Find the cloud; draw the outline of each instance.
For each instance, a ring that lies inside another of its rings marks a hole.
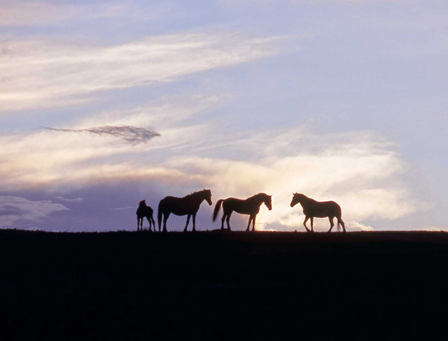
[[[22,197],[8,196],[0,196],[0,227],[5,228],[22,227],[25,225],[34,225],[44,218],[54,213],[68,210],[68,208],[63,205],[46,201],[32,201]]]
[[[136,209],[134,208],[136,207],[130,206],[126,207],[121,207],[109,209],[111,211],[120,211],[132,209]]]
[[[448,232],[448,227],[434,226],[427,226],[419,230],[423,231],[436,232]]]
[[[342,206],[344,220],[352,222],[353,228],[360,229],[364,220],[375,220],[392,221],[406,216],[416,211],[418,203],[411,198],[411,194],[399,179],[406,170],[406,165],[399,155],[390,150],[393,145],[370,132],[321,135],[305,133],[306,129],[293,128],[259,133],[245,139],[233,141],[226,146],[229,155],[235,154],[248,156],[246,160],[235,160],[218,158],[190,157],[168,162],[167,167],[182,169],[185,175],[213,189],[215,198],[225,198],[231,196],[245,198],[259,192],[264,192],[273,196],[273,210],[261,209],[257,223],[259,229],[302,229],[303,217],[301,207],[289,208],[293,192],[302,192],[319,201],[335,200]],[[329,226],[328,219],[316,219],[317,230],[327,230]]]
[[[204,139],[212,141],[214,133],[208,124],[201,123],[192,125],[187,120],[219,102],[219,97],[192,96],[194,98],[183,100],[168,99],[169,104],[141,107],[102,113],[77,122],[72,126],[67,126],[67,130],[85,130],[94,125],[99,127],[110,126],[136,126],[154,124],[160,125],[164,138],[152,140],[151,145],[143,143],[134,145],[127,143],[114,143],[117,137],[105,134],[101,139],[90,133],[76,133],[70,134],[46,129],[31,133],[0,136],[0,185],[3,191],[16,191],[28,188],[41,188],[56,189],[61,183],[72,188],[80,186],[95,179],[102,181],[107,179],[152,177],[169,178],[180,178],[182,170],[163,168],[161,162],[180,153],[185,155],[202,144]]]
[[[101,4],[67,4],[54,2],[50,3],[42,1],[27,1],[23,2],[9,1],[2,1],[0,4],[0,26],[25,26],[44,25],[64,23],[70,20],[89,20],[101,18],[132,16],[136,14],[130,7],[124,4],[117,3]]]
[[[65,202],[74,203],[78,203],[83,201],[85,199],[80,197],[71,199],[60,196],[56,196],[55,198],[54,196],[54,199]]]
[[[190,33],[150,37],[114,46],[95,46],[83,43],[70,43],[51,40],[17,41],[8,43],[9,54],[0,54],[0,105],[4,114],[10,111],[74,105],[94,99],[93,95],[101,91],[129,88],[139,86],[148,86],[176,81],[183,76],[218,68],[230,67],[278,54],[283,50],[282,43],[291,37],[286,36],[256,37],[248,37],[238,34],[199,34]]]
[[[314,5],[329,4],[359,4],[392,3],[405,3],[410,1],[408,0],[282,0],[286,3],[301,4],[310,4]],[[252,3],[267,4],[278,3],[278,0],[248,0],[244,1],[230,0],[222,0],[223,2],[234,6],[245,2]],[[414,0],[414,2],[419,1],[423,1],[421,0]]]
[[[222,127],[212,122],[199,122],[196,117],[206,109],[219,103],[219,96],[211,98],[196,97],[188,101],[102,113],[80,122],[67,130],[82,130],[89,126],[126,125],[159,122],[164,139],[153,139],[150,146],[143,143],[136,145],[111,143],[116,137],[107,135],[100,139],[90,134],[60,134],[56,131],[45,130],[34,133],[0,137],[0,187],[9,193],[29,190],[67,193],[63,196],[78,197],[74,192],[95,185],[114,188],[129,183],[152,184],[153,188],[145,187],[150,194],[156,186],[158,195],[183,195],[204,187],[212,189],[214,201],[231,196],[246,198],[258,192],[264,192],[273,195],[273,211],[262,208],[257,219],[257,229],[302,230],[303,215],[299,206],[292,209],[289,205],[293,192],[301,192],[319,201],[334,200],[341,205],[344,219],[349,228],[357,229],[371,225],[371,221],[381,221],[383,229],[390,222],[412,214],[421,206],[402,178],[407,171],[407,164],[394,150],[396,146],[376,133],[367,131],[326,134],[315,132],[311,126],[238,132],[222,132]],[[328,231],[328,219],[316,219],[316,230]],[[130,207],[131,202],[120,201],[121,192],[117,190],[117,200],[112,207]],[[232,219],[236,227],[244,228],[246,217],[236,215]],[[135,204],[147,195],[139,190],[141,186],[136,186]],[[210,217],[204,217],[204,226],[210,226]],[[176,113],[171,121],[170,113]]]
[[[365,225],[357,222],[351,222],[349,225],[351,230],[358,230],[366,232],[370,231],[374,231],[374,228],[370,226]]]
[[[55,131],[62,132],[85,133],[89,133],[95,135],[108,135],[119,138],[126,143],[133,145],[136,145],[142,143],[146,143],[150,140],[155,137],[162,136],[157,131],[150,129],[138,127],[128,126],[102,126],[100,127],[96,127],[84,129],[65,129],[44,127],[45,129]]]

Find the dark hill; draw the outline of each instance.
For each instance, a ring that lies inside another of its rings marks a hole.
[[[2,230],[0,234],[0,295],[3,333],[12,332],[17,336],[31,338],[53,336],[70,336],[76,338],[108,336],[170,336],[185,337],[189,335],[227,339],[239,336],[252,339],[262,336],[276,338],[290,330],[300,336],[324,336],[333,340],[355,332],[361,339],[382,334],[387,326],[393,328],[389,337],[401,339],[404,332],[416,334],[424,319],[429,321],[427,333],[437,330],[445,317],[447,297],[448,234],[431,232],[388,232],[333,234],[214,232],[156,234],[147,232],[85,233],[55,233]]]

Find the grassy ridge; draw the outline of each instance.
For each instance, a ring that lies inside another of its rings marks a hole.
[[[8,331],[30,337],[41,335],[83,337],[87,336],[146,335],[156,337],[193,335],[227,339],[235,335],[276,337],[284,331],[299,329],[304,333],[331,335],[356,331],[360,335],[380,333],[382,329],[364,328],[372,319],[386,326],[398,318],[408,322],[429,313],[435,328],[438,322],[436,312],[446,308],[448,277],[445,270],[448,259],[448,234],[431,232],[313,233],[230,233],[210,232],[161,234],[128,232],[100,233],[53,233],[4,230],[0,233],[0,294],[3,332]],[[415,327],[407,323],[407,331]]]

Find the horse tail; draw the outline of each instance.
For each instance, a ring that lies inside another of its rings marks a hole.
[[[160,201],[158,207],[158,212],[157,216],[158,222],[159,232],[161,229],[162,213],[162,201]]]
[[[215,221],[219,212],[221,205],[224,200],[223,199],[219,199],[221,200],[218,200],[215,206],[213,213],[213,222]]]

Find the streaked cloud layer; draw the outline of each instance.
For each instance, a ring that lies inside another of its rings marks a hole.
[[[234,66],[274,55],[280,52],[282,42],[288,37],[258,37],[252,38],[237,34],[180,33],[169,35],[148,37],[140,40],[112,46],[102,46],[79,43],[68,44],[58,40],[35,40],[15,41],[8,44],[9,53],[0,55],[0,98],[1,114],[10,111],[74,105],[92,100],[92,94],[101,91],[130,88],[140,86],[152,86],[162,83],[173,82],[186,75],[213,69]]]

